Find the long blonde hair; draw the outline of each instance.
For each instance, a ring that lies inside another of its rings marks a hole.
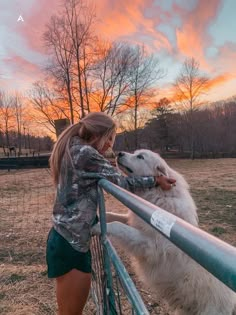
[[[73,168],[72,158],[70,152],[70,141],[73,136],[79,136],[82,141],[87,144],[94,146],[98,151],[102,149],[107,140],[112,136],[116,129],[116,125],[112,118],[108,115],[102,112],[94,112],[87,115],[77,123],[72,125],[67,128],[62,132],[54,146],[49,160],[51,172],[55,186],[56,185],[61,182],[60,173],[62,161],[63,159],[68,166],[70,162],[70,164]]]

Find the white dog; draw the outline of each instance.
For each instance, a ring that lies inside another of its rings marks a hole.
[[[135,258],[136,273],[153,291],[159,298],[164,300],[175,314],[182,315],[232,315],[236,302],[236,297],[235,293],[190,258],[157,231],[150,226],[137,216],[131,210],[127,215],[121,215],[113,213],[107,213],[107,222],[116,221],[108,224],[107,229],[109,235],[115,238],[119,245]],[[176,179],[176,185],[166,192],[159,187],[143,190],[139,189],[136,193],[141,197],[154,204],[179,217],[193,225],[198,226],[198,219],[195,204],[189,192],[189,187],[182,175],[170,168],[164,160],[157,154],[148,150],[139,150],[132,154],[123,152],[119,153],[117,160],[120,169],[130,176],[153,176],[164,175]]]

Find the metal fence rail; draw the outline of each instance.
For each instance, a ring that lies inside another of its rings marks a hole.
[[[99,186],[115,197],[134,212],[145,221],[187,254],[226,285],[234,291],[236,291],[236,248],[203,231],[199,228],[195,227],[181,219],[156,206],[104,179],[99,180]],[[107,245],[105,221],[105,209],[102,209],[101,214],[101,220],[103,239],[103,243],[106,247]]]

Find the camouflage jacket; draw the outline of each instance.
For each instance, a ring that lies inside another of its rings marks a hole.
[[[73,166],[69,162],[67,166],[63,159],[60,174],[63,178],[63,184],[58,185],[53,210],[53,225],[57,232],[65,238],[72,246],[75,250],[82,252],[88,252],[90,245],[90,230],[96,218],[98,193],[97,188],[98,177],[86,177],[85,174],[94,173],[98,174],[100,178],[104,178],[128,190],[134,191],[137,188],[149,188],[155,186],[155,182],[154,177],[130,177],[124,176],[115,168],[95,149],[89,145],[82,144],[81,140],[77,137],[73,137],[70,146],[70,150]]]

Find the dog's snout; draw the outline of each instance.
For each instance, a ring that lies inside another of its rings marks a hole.
[[[123,157],[125,155],[124,152],[119,152],[118,155],[119,158]]]

